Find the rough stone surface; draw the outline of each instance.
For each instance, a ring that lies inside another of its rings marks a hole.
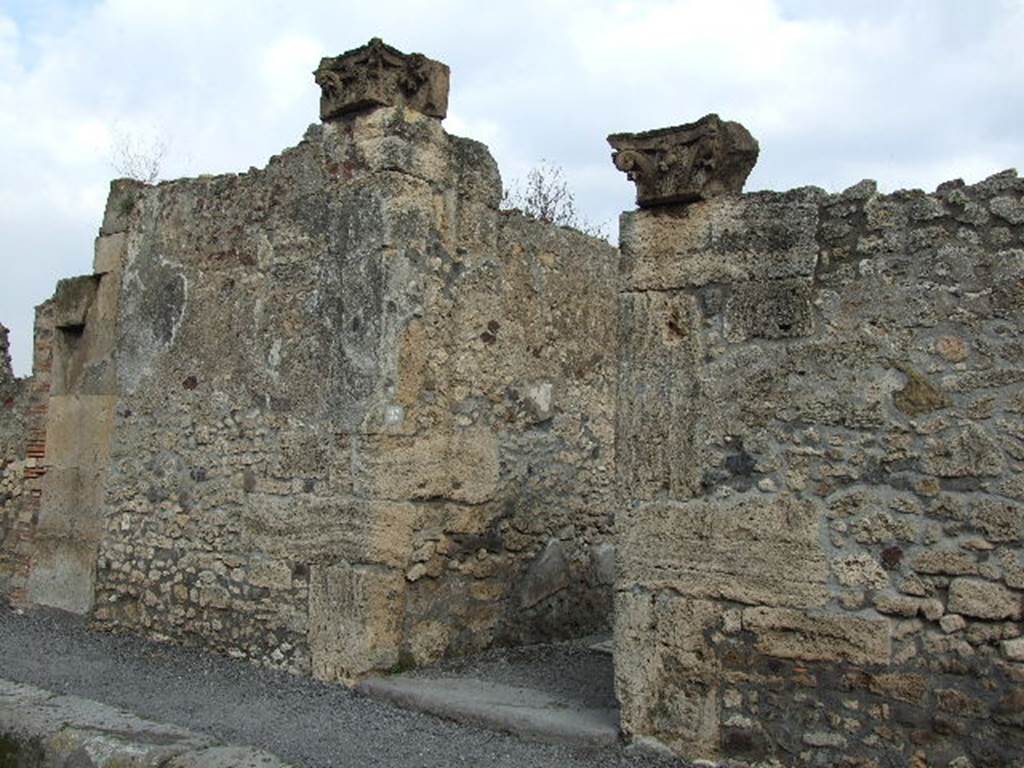
[[[8,329],[0,324],[0,602],[8,597],[13,588],[18,566],[19,535],[28,514],[26,472],[33,469],[35,461],[28,458],[28,429],[31,388],[31,381],[17,378],[12,372],[9,347]]]
[[[993,620],[1008,619],[1020,619],[1024,597],[1021,593],[1007,589],[998,584],[982,580],[966,578],[956,578],[949,584],[949,611],[969,617]]]
[[[48,765],[82,768],[229,768],[285,768],[286,764],[272,755],[254,748],[221,745],[210,738],[179,727],[152,722],[103,704],[74,696],[60,695],[31,686],[0,679],[0,764],[20,768],[43,768]]]
[[[421,54],[405,54],[375,38],[366,45],[335,57],[324,57],[314,74],[316,82],[321,87],[320,116],[323,121],[331,120],[352,112],[361,111],[381,106],[403,106],[443,120],[447,111],[449,80],[449,69],[445,64],[430,59]]]
[[[1024,582],[1022,516],[1024,316],[1024,230],[1013,221],[1024,183],[1008,172],[972,186],[944,185],[938,192],[879,195],[871,182],[834,196],[813,188],[722,197],[625,213],[622,218],[617,476],[623,502],[617,518],[615,665],[624,731],[639,742],[655,741],[690,759],[780,760],[783,765],[946,765],[964,759],[975,765],[1015,766],[1024,748],[1017,691],[1024,680],[1018,649]]]
[[[614,380],[614,250],[597,240],[496,210],[501,187],[494,164],[482,146],[446,135],[437,120],[400,106],[380,108],[311,128],[304,141],[259,172],[162,184],[140,196],[127,232],[117,369],[120,386],[105,524],[98,562],[95,623],[199,642],[277,666],[349,682],[368,672],[486,648],[494,642],[528,642],[595,629],[608,620],[610,589],[591,578],[591,549],[610,538]],[[518,596],[533,561],[553,538],[564,548],[564,587],[524,606]],[[540,429],[528,395],[542,381],[550,388],[549,414]]]
[[[146,185],[122,179],[113,184],[96,248],[95,274],[61,282],[48,308],[52,333],[52,374],[45,391],[43,475],[31,528],[26,600],[89,615],[95,627],[203,645],[276,667],[350,683],[368,672],[424,663],[489,647],[586,634],[609,626],[612,592],[607,564],[594,568],[613,534],[616,250],[603,241],[499,209],[501,178],[485,146],[445,134],[438,117],[441,65],[404,56],[376,42],[322,66],[352,87],[337,94],[347,106],[259,171]],[[407,89],[422,64],[430,76],[413,91]]]
[[[716,114],[710,114],[693,123],[639,133],[621,133],[609,135],[608,142],[614,148],[613,161],[617,169],[624,172],[637,185],[637,204],[643,207],[696,201],[740,192],[758,157],[759,145],[740,123],[721,120]]]

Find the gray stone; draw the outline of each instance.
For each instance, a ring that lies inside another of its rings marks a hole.
[[[1021,595],[995,583],[969,578],[956,578],[949,585],[948,612],[989,620],[1011,619],[1016,620],[1021,617],[1022,603]]]

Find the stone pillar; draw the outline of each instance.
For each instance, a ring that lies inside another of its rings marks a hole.
[[[94,274],[60,281],[49,305],[52,325],[51,362],[45,408],[45,434],[42,451],[32,459],[39,464],[40,487],[34,528],[32,564],[27,583],[28,601],[83,614],[93,606],[98,547],[105,528],[105,482],[109,472],[110,451],[118,393],[115,354],[120,292],[121,264],[124,256],[127,222],[136,182],[114,182],[101,231],[96,241]]]

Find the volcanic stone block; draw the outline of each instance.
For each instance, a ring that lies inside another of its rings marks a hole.
[[[718,714],[719,700],[718,663],[708,638],[721,619],[722,608],[718,604],[666,594],[655,596],[643,591],[617,592],[614,647],[616,658],[616,690],[621,706],[622,729],[628,734],[649,736],[684,754],[712,754],[717,746],[719,729]]]
[[[787,280],[780,281],[744,283],[736,287],[726,304],[727,337],[734,341],[743,341],[754,338],[773,339],[789,338],[809,335],[813,331],[814,319],[812,303],[812,289],[809,281]]]
[[[1021,616],[1022,597],[1000,585],[978,579],[964,578],[957,578],[950,583],[948,607],[950,612],[983,619],[995,620],[1008,619],[1018,620]]]
[[[689,206],[677,214],[665,215],[656,209],[635,211],[623,215],[621,223],[622,272],[627,288],[639,290],[661,290],[703,286],[715,283],[738,283],[742,281],[770,281],[812,277],[818,257],[818,247],[815,239],[819,221],[817,206],[806,202],[782,204],[748,195],[740,197],[721,197],[700,205]]]
[[[309,605],[310,625],[309,636],[313,675],[321,680],[351,682],[372,669],[388,669],[398,663],[405,581],[402,573],[387,568],[340,562],[329,566],[314,566],[311,571]]]
[[[693,296],[673,292],[620,294],[619,329],[622,354],[619,361],[619,407],[617,417],[619,483],[637,499],[654,499],[667,488],[676,497],[689,497],[699,486],[699,460],[693,434],[695,399],[694,373],[700,354],[698,331],[699,315]]]
[[[63,537],[51,538],[41,536],[35,543],[33,568],[27,584],[27,592],[32,603],[47,606],[82,615],[88,612],[93,606],[96,556],[97,546],[95,542]]]
[[[723,195],[739,193],[756,162],[759,150],[757,142],[740,123],[723,121],[715,114],[710,114],[693,123],[639,133],[622,133],[609,135],[608,141],[615,150],[612,157],[615,166],[637,184],[637,204],[641,207],[679,203],[688,203]]]
[[[449,68],[445,64],[430,59],[419,53],[407,54],[385,44],[378,38],[374,38],[366,45],[349,51],[339,56],[323,58],[314,74],[317,84],[321,87],[320,116],[325,121],[336,119],[346,114],[370,109],[380,106],[405,106],[441,120],[446,116],[449,84]]]
[[[838,614],[834,615],[810,615],[800,611],[783,608],[757,607],[743,610],[743,628],[756,636],[758,650],[766,655],[782,658],[810,661],[846,661],[857,664],[887,664],[891,657],[890,624],[888,620]]]
[[[61,328],[80,327],[84,325],[90,307],[95,297],[99,281],[91,275],[64,279],[58,282],[55,298],[56,325]]]
[[[108,235],[102,235],[96,238],[95,244],[93,269],[96,274],[101,274],[119,270],[124,259],[127,249],[127,236],[124,232]]]
[[[385,436],[368,438],[356,461],[355,487],[358,493],[382,499],[432,499],[443,498],[477,505],[494,497],[497,489],[499,467],[496,437],[492,432],[480,429],[467,429],[421,437]]]
[[[717,501],[698,499],[683,503],[664,501],[653,502],[625,512],[620,519],[619,581],[647,589],[669,588],[692,598],[723,599],[754,605],[805,607],[824,605],[827,598],[827,564],[819,536],[819,513],[815,505],[783,496],[770,499],[754,496]]]

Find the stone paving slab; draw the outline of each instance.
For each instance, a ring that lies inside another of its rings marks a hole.
[[[612,708],[579,708],[539,690],[507,685],[473,677],[458,679],[423,676],[413,677],[372,678],[361,683],[358,689],[365,694],[413,710],[425,712],[459,722],[472,723],[534,739],[585,746],[599,747],[615,745],[619,740],[618,711]]]
[[[47,766],[72,766],[76,768],[269,768],[287,768],[286,764],[267,752],[255,748],[219,745],[213,739],[176,726],[144,720],[128,712],[77,696],[59,695],[33,686],[0,679],[0,766],[31,768]]]
[[[619,711],[614,689],[612,657],[592,646],[604,638],[592,637],[571,642],[492,650],[479,656],[450,660],[430,667],[390,676],[369,678],[358,687],[364,694],[413,710],[428,713],[461,723],[470,723],[536,740],[582,747],[606,747],[619,743]]]

